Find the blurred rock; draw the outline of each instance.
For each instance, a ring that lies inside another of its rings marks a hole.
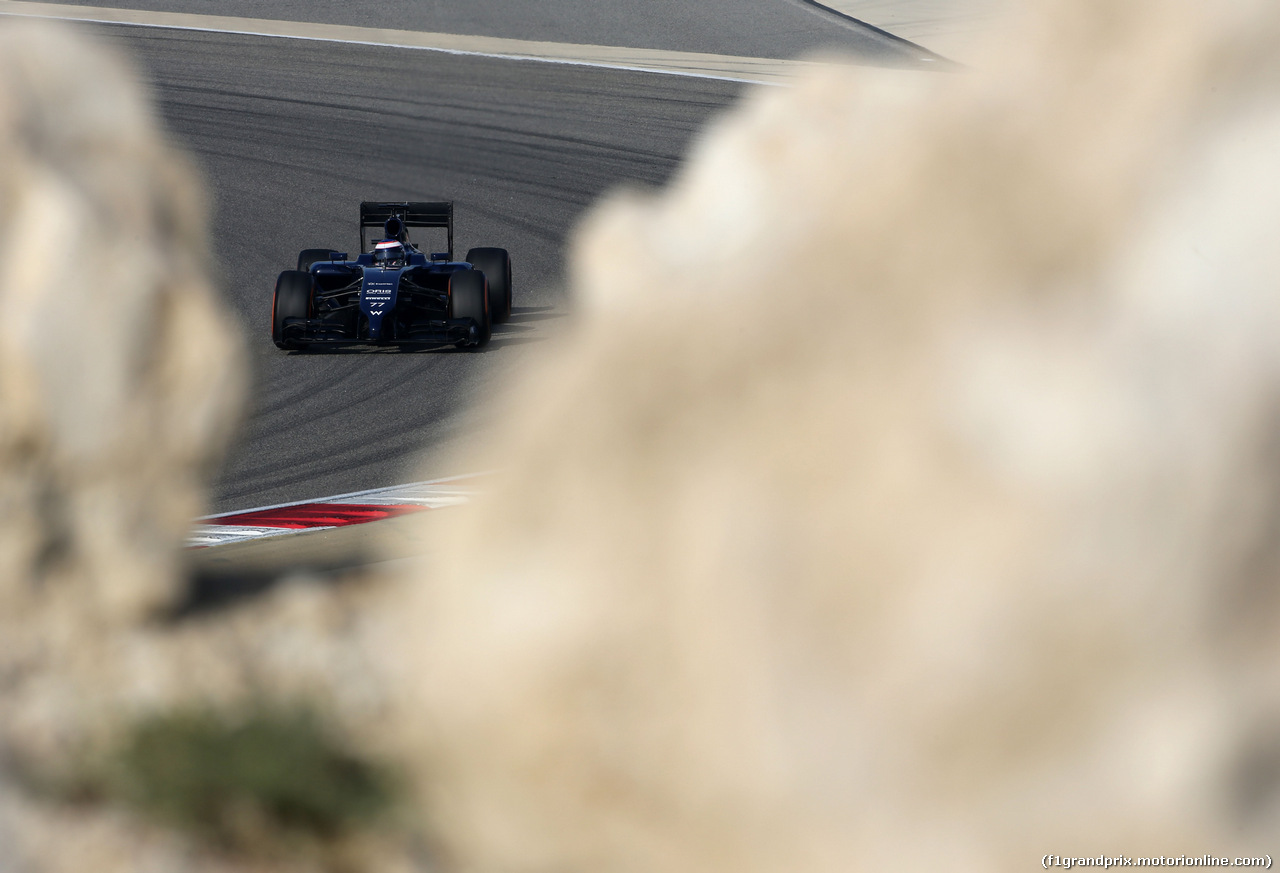
[[[91,747],[140,707],[198,692],[202,678],[181,674],[184,663],[154,619],[184,594],[181,546],[192,518],[203,512],[205,483],[236,422],[246,376],[242,344],[212,285],[203,189],[191,167],[160,130],[148,95],[121,59],[74,32],[47,25],[7,21],[0,25],[0,591],[0,863],[5,871],[177,869],[170,864],[148,867],[138,841],[113,816],[51,806],[6,782],[17,773],[72,767],[73,756]]]
[[[398,782],[382,779],[389,692],[372,656],[395,612],[382,602],[394,589],[373,579],[287,578],[240,600],[194,605],[181,554],[191,520],[204,511],[206,482],[237,424],[247,375],[243,345],[214,287],[203,185],[153,115],[151,97],[125,62],[90,39],[58,26],[0,22],[0,360],[0,873],[227,872],[237,870],[283,873],[392,873],[416,869],[412,822],[385,821],[403,813]],[[364,788],[358,796],[298,798],[298,792],[342,782]],[[284,758],[299,767],[255,765]]]
[[[791,89],[760,89],[710,129],[667,192],[616,194],[583,224],[573,251],[579,322],[558,353],[511,388],[500,427],[470,463],[507,472],[472,510],[430,518],[436,571],[412,585],[399,639],[386,647],[404,687],[403,746],[414,751],[441,853],[452,871],[841,871],[879,869],[1025,870],[1045,855],[1254,853],[1276,844],[1280,767],[1273,767],[1279,698],[1276,533],[1280,523],[1280,301],[1274,229],[1280,225],[1280,93],[1277,74],[1280,7],[1266,1],[1059,0],[1035,17],[983,73],[927,77],[838,68],[814,72]]]
[[[216,873],[245,870],[279,873],[419,870],[414,859],[414,822],[350,834],[327,845],[263,828],[260,852],[228,851],[168,822],[164,816],[148,816],[96,783],[103,765],[119,765],[118,750],[136,728],[153,717],[204,711],[233,721],[265,705],[286,714],[301,706],[318,717],[345,749],[381,762],[394,760],[384,725],[391,711],[389,692],[374,654],[385,642],[394,608],[385,599],[395,589],[375,579],[343,582],[301,577],[283,580],[247,602],[182,619],[113,628],[109,633],[79,639],[65,652],[37,661],[12,684],[13,697],[0,704],[7,768],[22,788],[5,793],[0,779],[0,835],[7,830],[19,836],[12,851],[23,860],[22,873],[70,873],[90,867],[98,872],[152,870],[168,873]],[[170,764],[188,769],[209,767],[208,761],[184,759]],[[222,798],[210,797],[210,810],[217,810]]]
[[[150,101],[119,58],[52,26],[5,22],[0,40],[0,151],[4,156],[0,178],[0,301],[6,314],[0,327],[0,600],[6,620],[48,607],[98,623],[133,621],[173,597],[180,541],[203,506],[204,480],[232,430],[245,376],[241,345],[211,287],[203,191],[186,162],[167,142],[151,113]]]

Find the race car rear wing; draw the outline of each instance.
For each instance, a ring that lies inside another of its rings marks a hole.
[[[369,251],[365,230],[370,227],[383,227],[388,219],[394,216],[399,217],[406,227],[420,227],[447,228],[449,259],[453,258],[453,201],[421,202],[362,202],[360,206],[360,230],[361,252]]]

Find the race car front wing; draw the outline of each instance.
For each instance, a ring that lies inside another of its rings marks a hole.
[[[360,336],[348,327],[322,319],[286,318],[282,327],[282,337],[286,342],[309,344],[350,345],[354,344],[373,345],[406,344],[435,345],[463,344],[471,346],[479,345],[480,339],[479,331],[473,319],[448,319],[440,318],[414,321],[400,327],[394,337],[373,338]]]

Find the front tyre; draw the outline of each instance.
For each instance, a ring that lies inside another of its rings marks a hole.
[[[491,336],[491,323],[488,291],[484,274],[476,270],[460,270],[450,275],[449,290],[450,318],[458,319],[471,318],[475,323],[478,336],[477,346],[484,346]]]
[[[479,247],[468,250],[466,261],[472,264],[473,268],[483,273],[488,281],[490,310],[492,323],[497,324],[506,322],[512,311],[512,279],[511,260],[506,249],[491,247]]]
[[[286,339],[284,329],[286,319],[293,318],[305,319],[311,317],[313,281],[309,273],[298,271],[284,271],[278,277],[274,294],[272,316],[272,337],[277,347],[284,349],[298,348],[300,344],[296,339]],[[296,330],[292,334],[296,336]]]

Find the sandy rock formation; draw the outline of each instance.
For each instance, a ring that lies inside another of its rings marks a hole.
[[[178,543],[202,506],[204,479],[231,431],[244,377],[239,341],[211,290],[203,192],[183,158],[167,143],[151,113],[150,102],[120,59],[53,27],[6,23],[0,37],[0,151],[5,155],[0,180],[0,302],[6,314],[0,329],[0,596],[6,618],[65,597],[65,609],[105,622],[129,621],[167,601],[174,585]]]
[[[477,463],[508,471],[475,510],[430,519],[440,562],[413,586],[395,662],[403,667],[407,729],[448,869],[476,873],[532,871],[1026,870],[1046,855],[1249,854],[1276,847],[1280,694],[1275,530],[1280,524],[1280,300],[1274,231],[1280,224],[1279,8],[1272,2],[1059,0],[982,74],[924,76],[839,67],[813,73],[792,88],[759,90],[710,129],[667,192],[617,194],[584,223],[573,252],[579,323],[558,353],[512,391],[501,431]]]
[[[212,286],[203,189],[191,168],[161,131],[144,90],[123,60],[72,31],[45,25],[0,22],[0,580],[0,784],[18,769],[67,764],[68,755],[109,730],[114,720],[200,687],[152,619],[184,594],[181,549],[191,519],[203,511],[205,483],[236,422],[245,378],[241,341]],[[137,842],[106,818],[41,806],[12,784],[0,785],[0,870],[141,869],[127,850]]]
[[[375,654],[386,641],[393,612],[385,597],[395,589],[374,579],[332,585],[298,576],[233,606],[174,622],[118,627],[76,644],[94,658],[51,657],[33,666],[14,687],[17,694],[0,708],[7,756],[20,776],[64,779],[84,764],[102,764],[139,718],[197,707],[235,717],[249,705],[308,706],[347,746],[379,761],[396,761],[381,729],[392,709]],[[0,873],[74,873],[88,869],[107,873],[146,870],[184,873],[407,873],[418,869],[414,813],[406,807],[403,822],[358,833],[333,844],[316,844],[264,826],[260,845],[255,851],[231,850],[149,816],[114,796],[72,803],[23,777],[16,786],[0,783],[0,835],[13,834],[13,844],[0,847]],[[211,766],[206,760],[186,765]]]
[[[87,641],[139,623],[180,594],[180,547],[190,520],[202,510],[204,481],[233,428],[245,377],[240,342],[211,287],[203,191],[186,162],[162,135],[134,75],[119,59],[72,33],[47,26],[5,22],[0,38],[0,277],[0,528],[0,632],[9,682],[15,683],[42,658],[93,660],[100,655]],[[9,685],[6,703],[22,695]]]

